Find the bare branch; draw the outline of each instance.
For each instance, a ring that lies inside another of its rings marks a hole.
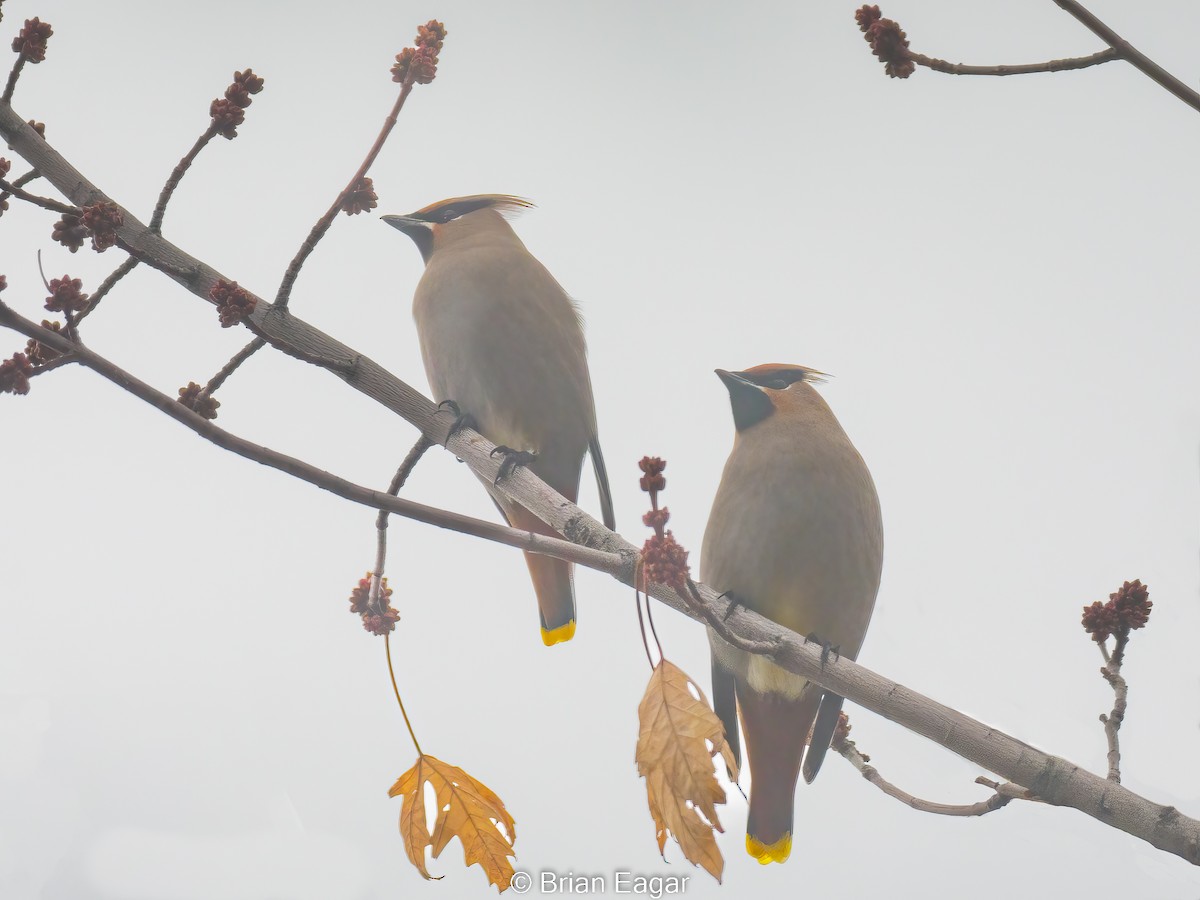
[[[1128,633],[1116,635],[1115,649],[1110,658],[1104,643],[1098,644],[1106,664],[1100,669],[1100,673],[1114,690],[1114,706],[1109,714],[1100,714],[1099,719],[1104,725],[1107,743],[1108,779],[1117,783],[1121,782],[1120,763],[1119,732],[1127,709],[1128,685],[1121,672],[1125,648],[1128,641]]]
[[[14,197],[45,209],[63,214],[71,214],[78,215],[80,210],[65,204],[27,192],[13,183],[0,179],[0,190],[6,196]]]
[[[1162,87],[1195,110],[1200,111],[1200,94],[1172,75],[1144,54],[1139,51],[1094,15],[1076,0],[1053,0],[1058,6],[1073,16],[1120,54],[1119,55]]]
[[[1115,48],[1109,48],[1084,57],[1058,59],[1040,63],[1015,65],[970,65],[950,62],[910,51],[909,57],[917,64],[945,74],[985,76],[1001,76],[1046,73],[1080,69],[1120,59],[1120,54]]]
[[[205,398],[210,396],[219,389],[230,375],[239,368],[241,364],[265,344],[265,339],[256,337],[231,358],[208,382],[201,392],[200,398]]]
[[[184,176],[199,153],[219,131],[217,121],[213,120],[187,153],[173,169],[162,190],[152,214],[149,227],[153,231],[160,231],[163,218],[165,214],[167,205]]]
[[[138,264],[138,260],[131,256],[121,263],[90,296],[88,306],[78,314],[75,320],[76,325],[93,312],[99,303],[123,277],[133,270]]]
[[[371,609],[382,611],[379,598],[386,562],[387,545],[388,511],[381,509],[376,519],[377,539],[377,549],[375,565],[372,574],[369,602]],[[422,434],[406,456],[392,479],[387,492],[393,496],[397,496],[424,453],[434,444]]]
[[[402,84],[400,92],[375,141],[358,169],[327,211],[315,224],[286,270],[276,295],[275,304],[281,308],[287,307],[293,285],[305,261],[331,226],[346,196],[355,189],[372,165],[398,120],[398,116],[413,86],[413,74],[410,70]]]
[[[0,98],[0,102],[7,103],[11,101],[18,80],[26,59],[25,54],[19,54],[9,74],[3,94]]]
[[[848,738],[835,738],[832,748],[853,765],[865,779],[893,798],[916,810],[933,814],[960,817],[974,817],[993,812],[1006,806],[1013,798],[1002,793],[997,789],[988,799],[967,805],[953,805],[924,800],[908,793],[884,779],[875,767],[869,764],[870,757],[858,750],[854,741]]]

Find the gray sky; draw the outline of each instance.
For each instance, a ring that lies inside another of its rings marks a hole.
[[[883,588],[861,661],[883,674],[1099,773],[1106,749],[1097,715],[1112,704],[1079,610],[1134,577],[1150,585],[1155,614],[1129,649],[1130,710],[1122,734],[1126,786],[1199,815],[1200,677],[1197,673],[1200,325],[1194,270],[1200,117],[1125,64],[1025,78],[885,77],[852,22],[854,3],[200,3],[7,1],[1,43],[34,14],[54,24],[47,62],[25,70],[13,104],[95,183],[143,217],[235,70],[251,66],[267,80],[236,140],[206,148],[166,215],[166,236],[256,292],[270,297],[298,244],[360,161],[392,102],[391,59],[430,16],[450,29],[437,82],[416,90],[373,174],[384,214],[471,192],[517,193],[538,203],[515,227],[585,310],[600,426],[623,534],[641,540],[637,458],[665,456],[673,530],[697,563],[706,514],[733,435],[726,394],[711,369],[794,361],[836,375],[822,390],[866,459],[880,488],[887,544]],[[268,900],[479,897],[492,890],[452,844],[424,883],[405,858],[387,788],[416,758],[389,692],[381,641],[364,634],[344,599],[374,558],[373,513],[221,451],[85,370],[66,369],[36,380],[28,398],[0,397],[6,478],[0,481],[0,880],[5,897]],[[389,572],[403,618],[392,649],[423,747],[486,781],[518,820],[518,868],[610,877],[618,870],[691,876],[687,896],[1053,896],[1189,898],[1200,896],[1196,869],[1078,813],[1018,803],[981,820],[942,819],[902,808],[836,758],[796,799],[796,846],[786,866],[761,867],[743,852],[745,803],[736,795],[723,815],[724,889],[670,846],[661,860],[632,756],[646,668],[630,592],[599,575],[579,573],[580,631],[571,645],[544,650],[524,564],[514,551],[394,519]],[[355,480],[382,487],[416,436],[412,428],[324,372],[263,352],[221,392],[220,425]],[[339,221],[299,278],[293,311],[425,389],[409,304],[421,261],[405,238],[366,215]],[[88,344],[164,390],[207,379],[247,338],[161,275],[137,270],[86,324]],[[884,5],[922,53],[975,63],[1021,63],[1093,52],[1100,42],[1049,0],[910,0]],[[887,777],[929,800],[981,800],[980,768],[853,707],[854,737]],[[0,223],[4,301],[40,320],[39,248],[49,278],[70,272],[93,290],[121,255],[70,254],[49,239],[52,218],[14,207]],[[1092,1],[1091,9],[1185,81],[1195,84],[1195,3]],[[422,463],[406,496],[491,519],[492,506],[468,471],[437,451]],[[665,609],[657,616],[668,655],[707,687],[707,646],[701,627]]]

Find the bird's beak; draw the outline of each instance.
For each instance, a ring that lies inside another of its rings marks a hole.
[[[410,216],[396,215],[383,215],[381,220],[405,234],[413,240],[422,256],[423,260],[428,263],[433,251],[434,238],[430,223],[421,219]]]
[[[758,387],[741,377],[740,373],[732,372],[718,368],[714,370],[715,373],[732,393],[736,389],[740,389],[744,387]]]
[[[731,405],[737,430],[742,431],[768,417],[774,410],[774,405],[768,394],[757,385],[736,373],[716,368],[715,372],[725,385],[730,395]]]
[[[408,233],[413,229],[428,229],[430,224],[426,221],[409,216],[397,215],[384,215],[380,219],[395,228],[403,232]]]

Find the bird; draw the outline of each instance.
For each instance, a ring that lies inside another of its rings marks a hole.
[[[800,634],[823,642],[823,661],[830,651],[855,660],[864,640],[880,584],[883,554],[883,528],[877,491],[866,464],[813,383],[825,380],[821,372],[799,365],[765,364],[742,371],[715,370],[729,392],[735,428],[734,444],[715,495],[702,543],[700,579],[729,596],[732,604],[744,606]],[[711,652],[713,704],[739,766],[738,718],[740,714],[751,776],[746,850],[762,864],[786,861],[791,851],[795,791],[802,761],[807,783],[816,777],[838,721],[843,699],[761,657],[730,645],[710,625],[708,632]]]
[[[591,456],[605,527],[615,530],[612,496],[600,444],[583,327],[578,307],[542,263],[531,254],[505,218],[534,204],[512,195],[484,194],[444,199],[407,215],[384,215],[382,220],[412,238],[426,265],[414,294],[413,311],[424,365],[435,401],[449,404],[460,415],[455,428],[468,423],[507,454],[501,474],[521,463],[573,503],[577,499],[585,453]],[[548,646],[571,640],[577,627],[572,564],[561,559],[525,552],[539,608],[542,640]],[[554,537],[558,533],[481,477],[509,526]]]

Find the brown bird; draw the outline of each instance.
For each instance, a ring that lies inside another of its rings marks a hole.
[[[531,202],[508,195],[476,195],[440,201],[406,216],[382,216],[384,221],[411,237],[427,265],[415,292],[413,308],[424,364],[435,400],[454,403],[462,418],[509,454],[508,461],[523,464],[573,503],[577,498],[584,455],[590,453],[599,489],[604,525],[615,528],[610,487],[598,439],[595,409],[581,319],[576,305],[549,272],[527,249],[502,215],[531,206]],[[543,640],[547,646],[572,639],[577,624],[571,563],[527,552],[525,556],[538,600]],[[557,534],[537,517],[485,482],[494,502],[512,527],[552,536]]]
[[[881,512],[875,487],[865,463],[811,382],[822,380],[818,372],[801,366],[770,364],[739,372],[716,371],[729,391],[736,431],[733,449],[724,470],[704,536],[700,570],[703,581],[741,604],[800,634],[811,635],[849,659],[856,659],[871,617],[881,577],[883,542]],[[833,734],[843,700],[766,659],[731,646],[710,628],[714,706],[738,760],[738,713],[744,730],[751,779],[746,848],[760,863],[785,862],[791,851],[795,789],[802,760],[806,782],[815,778]]]

